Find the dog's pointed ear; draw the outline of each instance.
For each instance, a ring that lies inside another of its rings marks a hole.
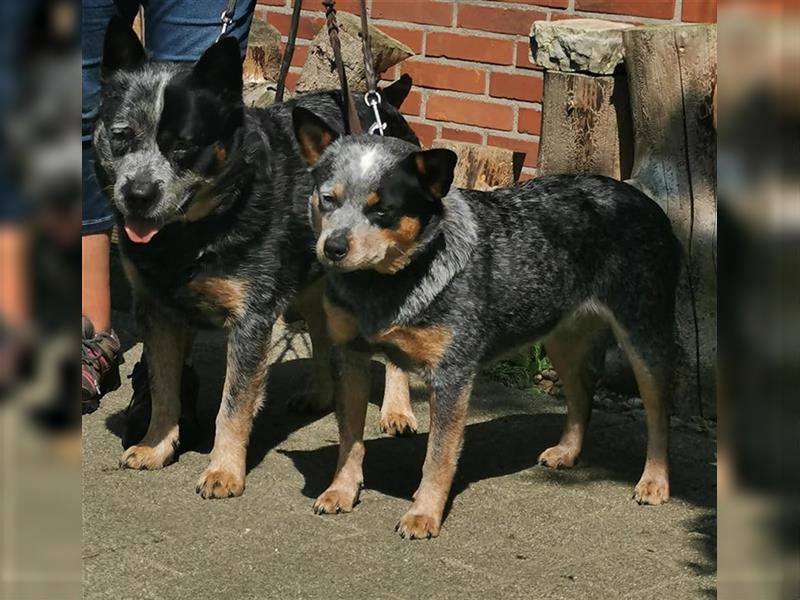
[[[309,166],[314,166],[326,148],[337,139],[338,134],[328,126],[325,122],[312,112],[300,106],[296,106],[292,111],[293,125],[296,139],[300,148],[301,154]]]
[[[220,93],[241,96],[243,85],[243,74],[242,59],[238,41],[232,37],[223,37],[206,50],[193,68],[192,73],[203,87]]]
[[[457,156],[455,152],[447,149],[439,148],[412,153],[405,161],[405,166],[416,174],[420,182],[433,198],[439,200],[448,194],[454,178],[454,170],[457,163]]]
[[[398,80],[392,83],[381,91],[381,95],[384,101],[398,109],[406,99],[411,89],[413,82],[412,78],[407,74],[403,74]]]
[[[143,45],[131,27],[119,16],[115,15],[110,19],[106,29],[101,67],[101,76],[106,78],[118,70],[135,70],[142,66],[147,58]]]

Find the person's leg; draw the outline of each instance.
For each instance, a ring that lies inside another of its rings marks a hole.
[[[119,373],[118,368],[120,345],[111,327],[110,276],[110,233],[114,220],[109,201],[101,191],[95,176],[92,142],[92,131],[97,112],[100,89],[100,69],[105,31],[111,17],[118,14],[132,22],[139,4],[130,0],[83,0],[81,19],[82,49],[82,266],[82,413],[93,412],[99,405],[99,401],[104,393],[119,386]]]
[[[161,61],[192,62],[198,60],[204,51],[213,44],[219,35],[221,26],[220,17],[227,3],[220,0],[151,0],[143,2],[145,9],[145,41],[147,49],[153,59]],[[237,39],[244,57],[251,23],[255,8],[256,0],[237,0],[233,23],[226,34]]]
[[[110,230],[82,236],[82,313],[92,324],[96,332],[106,332],[111,330],[110,270],[109,266],[110,258]]]
[[[27,231],[20,223],[0,223],[0,321],[12,328],[22,328],[27,326],[30,308],[28,284],[28,265],[27,256],[28,248]]]
[[[100,88],[100,68],[105,30],[108,22],[112,16],[119,14],[132,21],[137,10],[135,1],[85,0],[82,4],[82,88],[83,94],[82,117],[83,176],[82,201],[82,313],[92,324],[96,332],[107,332],[111,330],[111,312],[109,271],[110,231],[113,225],[113,215],[108,201],[99,188],[94,171],[94,159],[92,145],[92,130],[97,111]]]

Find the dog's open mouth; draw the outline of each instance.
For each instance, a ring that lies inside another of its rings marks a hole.
[[[125,224],[124,228],[128,237],[132,242],[140,244],[148,244],[159,231],[162,225],[154,220],[129,217],[125,219]]]

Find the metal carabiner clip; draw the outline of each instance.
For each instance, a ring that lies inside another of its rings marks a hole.
[[[221,25],[221,29],[219,34],[216,40],[218,42],[221,38],[225,36],[233,22],[233,18],[228,9],[226,9],[221,13],[220,17]]]
[[[381,102],[381,96],[377,91],[371,92],[368,91],[364,96],[365,103],[372,108],[375,121],[368,129],[368,134],[375,134],[376,132],[383,137],[387,124],[382,122],[378,106]]]

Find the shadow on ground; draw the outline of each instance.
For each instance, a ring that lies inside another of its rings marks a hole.
[[[581,462],[574,470],[552,471],[536,465],[538,453],[558,440],[564,417],[561,401],[524,394],[493,384],[480,384],[476,392],[451,501],[479,482],[510,475],[539,484],[552,482],[563,489],[567,506],[572,502],[565,496],[579,489],[584,494],[605,493],[604,481],[624,482],[625,486],[613,486],[613,494],[619,494],[619,508],[624,512],[634,485],[641,474],[645,454],[646,430],[642,411],[619,413],[594,412]],[[287,457],[286,466],[302,475],[302,496],[312,500],[329,485],[336,465],[337,441],[333,432],[311,444],[284,443],[296,432],[309,436],[302,430],[320,431],[317,420],[333,418],[328,415],[299,415],[288,412],[288,401],[300,382],[310,382],[311,368],[309,360],[296,360],[271,366],[265,405],[254,424],[248,455],[248,472],[256,468],[270,455]],[[699,507],[691,518],[675,522],[696,552],[683,555],[683,567],[700,581],[713,581],[716,570],[716,537],[714,443],[711,438],[673,426],[671,484],[673,499]],[[422,433],[401,439],[379,437],[367,440],[364,470],[367,489],[408,501],[419,483],[428,434]],[[197,443],[181,452],[208,454],[213,444],[214,422],[221,398],[224,378],[224,339],[218,334],[201,335],[194,353],[200,383],[196,409]],[[379,405],[383,389],[383,366],[374,362],[371,402]],[[124,426],[124,410],[117,410],[106,417],[106,430],[119,437]],[[427,428],[427,414],[421,391],[414,406],[424,432]],[[705,585],[694,592],[713,598],[713,586]],[[642,519],[661,509],[641,507]],[[521,500],[519,511],[530,511],[532,507]],[[134,341],[135,333],[122,333]]]

